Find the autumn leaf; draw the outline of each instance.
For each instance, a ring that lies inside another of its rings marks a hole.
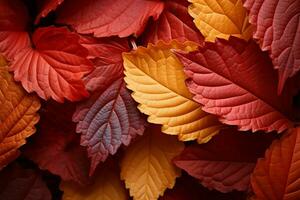
[[[88,52],[84,47],[79,44],[79,36],[70,32],[65,28],[45,27],[47,28],[40,28],[35,31],[32,37],[33,44],[36,48],[26,48],[17,54],[14,61],[10,67],[10,71],[14,71],[14,77],[16,81],[20,81],[27,92],[35,92],[42,98],[46,100],[50,98],[50,97],[59,102],[63,102],[65,98],[71,101],[76,101],[88,96],[89,95],[85,88],[82,78],[83,76],[93,70],[92,64],[86,57],[88,56]]]
[[[42,179],[40,173],[31,169],[25,169],[16,164],[15,164],[3,169],[0,173],[0,199],[3,200],[51,200],[51,194],[46,184]]]
[[[87,89],[90,92],[101,89],[102,87],[106,87],[108,85],[113,81],[118,79],[123,76],[123,65],[122,52],[128,52],[129,50],[128,39],[112,38],[101,38],[97,39],[92,37],[81,37],[80,44],[86,48],[89,52],[89,58],[93,61],[95,68],[91,73],[84,77],[84,82]]]
[[[247,13],[242,4],[242,0],[217,0],[213,1],[199,0],[188,0],[191,4],[189,7],[189,14],[194,18],[194,22],[197,27],[204,36],[206,41],[214,42],[216,38],[222,38],[228,40],[230,36],[234,36],[248,41],[251,37],[252,32],[250,24],[248,22],[248,18]]]
[[[30,47],[30,39],[26,31],[27,27],[28,29],[29,15],[27,9],[22,0],[17,0],[12,1],[8,0],[1,0],[0,3],[0,54],[4,55],[8,60],[12,60],[17,53],[23,49]]]
[[[39,121],[39,116],[37,113],[40,107],[40,103],[38,98],[34,95],[30,95],[26,93],[22,87],[14,82],[12,75],[8,71],[8,67],[1,65],[0,68],[0,135],[0,170],[19,155],[18,148],[26,143],[25,139],[35,133],[35,129],[34,125]],[[5,64],[4,58],[0,56],[0,63]]]
[[[159,127],[152,126],[148,128],[142,137],[141,137],[127,149],[121,163],[121,179],[125,180],[126,188],[128,188],[131,196],[133,196],[134,200],[156,200],[159,196],[163,194],[166,189],[174,186],[176,177],[180,176],[180,171],[172,164],[171,160],[183,150],[184,144],[176,140],[176,138],[161,133]]]
[[[40,169],[49,171],[54,174],[58,175],[65,181],[69,181],[71,180],[83,185],[87,183],[89,178],[89,169],[90,163],[87,154],[86,149],[80,145],[80,135],[76,134],[75,127],[76,129],[76,124],[72,122],[72,115],[75,109],[74,104],[60,104],[49,101],[43,109],[38,133],[33,137],[31,143],[25,146],[24,153],[26,157],[37,163]],[[60,117],[56,117],[58,113],[65,113]]]
[[[119,177],[119,171],[116,167],[116,164],[112,166],[105,163],[105,165],[98,169],[94,177],[94,183],[83,187],[71,182],[61,182],[60,189],[64,192],[62,200],[128,200],[128,195],[123,183]]]
[[[188,41],[186,40],[197,42],[195,43],[202,44],[204,41],[204,39],[194,24],[192,18],[188,13],[187,7],[189,3],[185,0],[166,0],[164,9],[160,16],[158,20],[152,21],[142,37],[143,43],[146,44],[151,43],[156,44],[160,40],[167,42],[172,41],[170,40],[176,39],[181,42]]]
[[[126,87],[122,77],[121,77],[102,90],[97,91],[86,101],[80,104],[74,114],[73,119],[74,123],[78,121],[76,131],[81,134],[81,145],[87,146],[88,153],[91,160],[91,167],[90,174],[93,173],[100,161],[105,161],[109,154],[115,154],[122,144],[129,145],[132,139],[139,135],[143,134],[145,122],[138,110],[135,103]]]
[[[296,0],[288,0],[284,1],[276,0],[246,0],[244,5],[249,11],[249,22],[254,25],[255,29],[253,36],[254,38],[259,40],[262,50],[269,51],[270,57],[271,57],[275,68],[279,70],[279,78],[278,91],[281,93],[287,78],[294,76],[300,69],[300,25],[300,1]]]
[[[196,45],[190,42],[182,43],[173,42],[167,43],[160,42],[156,45],[149,44],[147,48],[141,47],[132,52],[123,54],[124,63],[127,87],[133,91],[132,97],[139,103],[139,110],[149,116],[147,121],[157,124],[162,124],[162,131],[167,134],[178,135],[179,140],[185,141],[197,139],[199,143],[205,143],[213,136],[218,133],[221,126],[215,117],[202,111],[201,106],[192,100],[192,96],[185,85],[185,81],[186,77],[183,71],[183,66],[172,52],[171,49],[190,51],[196,49]]]
[[[261,157],[262,157],[266,149],[271,143],[274,138],[274,135],[261,133],[257,134],[251,134],[251,132],[244,133],[239,132],[232,128],[221,131],[212,141],[205,144],[199,145],[199,144],[186,147],[184,151],[173,160],[176,166],[187,171],[192,176],[200,180],[202,185],[209,189],[214,189],[226,193],[234,190],[241,191],[248,191],[250,184],[250,176],[255,166],[256,160]]]
[[[267,200],[295,200],[299,199],[300,193],[300,178],[300,169],[298,164],[300,159],[300,150],[299,152],[300,144],[300,128],[296,128],[288,131],[289,132],[279,140],[274,141],[271,146],[266,152],[264,158],[259,160],[252,175],[251,180],[251,184],[254,192],[256,196],[252,199]]]
[[[39,13],[36,18],[35,20],[35,24],[38,24],[42,18],[44,18],[52,11],[56,10],[58,6],[64,2],[64,0],[35,0],[39,9]]]
[[[162,11],[164,6],[163,2],[157,0],[153,1],[145,0],[133,0],[129,1],[119,0],[108,0],[104,1],[86,0],[83,5],[82,0],[66,0],[64,4],[58,13],[58,18],[56,22],[71,25],[78,33],[87,34],[93,33],[94,36],[99,37],[106,37],[113,36],[126,37],[133,34],[137,36],[141,34],[144,29],[149,18],[151,17],[155,20],[157,19]]]
[[[281,132],[292,126],[292,122],[288,119],[291,108],[292,97],[287,94],[284,96],[278,96],[276,90],[277,77],[270,61],[266,55],[260,51],[259,47],[252,41],[246,42],[237,38],[232,38],[228,41],[222,40],[217,40],[216,43],[208,43],[198,51],[187,54],[183,53],[176,53],[185,67],[185,71],[188,78],[187,85],[190,91],[195,95],[194,100],[204,105],[202,109],[207,112],[219,116],[222,122],[231,125],[236,125],[243,131],[250,130],[254,131],[261,130],[268,132],[273,131]]]

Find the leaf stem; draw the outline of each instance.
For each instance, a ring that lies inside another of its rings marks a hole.
[[[136,50],[137,48],[137,46],[135,41],[132,37],[130,40],[130,44],[131,43],[133,49]]]

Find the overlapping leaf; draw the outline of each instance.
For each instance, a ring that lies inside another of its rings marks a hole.
[[[71,25],[77,32],[85,34],[92,33],[97,37],[105,37],[117,35],[121,37],[126,37],[133,34],[139,36],[144,29],[149,18],[152,17],[156,20],[159,16],[163,9],[163,2],[156,0],[131,0],[127,1],[121,0],[108,0],[104,1],[86,0],[83,4],[81,0],[66,0],[64,4],[60,10],[57,22]]]
[[[232,38],[228,41],[222,40],[217,40],[216,43],[208,43],[198,51],[187,54],[177,53],[178,56],[185,67],[185,71],[189,79],[187,83],[189,89],[195,95],[194,100],[204,105],[203,110],[210,113],[220,116],[220,120],[225,123],[231,125],[237,125],[240,130],[250,130],[254,131],[261,130],[269,132],[274,130],[281,132],[292,126],[292,122],[288,119],[291,108],[291,97],[288,93],[284,96],[278,96],[276,90],[277,77],[272,67],[271,62],[265,54],[260,51],[258,46],[252,41],[246,42],[236,38]]]
[[[214,42],[216,38],[229,39],[230,36],[235,36],[246,40],[250,40],[252,32],[250,24],[248,22],[248,18],[247,13],[242,4],[242,0],[217,0],[213,1],[201,0],[188,0],[192,3],[189,7],[189,11],[190,15],[194,18],[194,22],[200,31],[204,36],[206,41]]]
[[[88,153],[92,160],[91,167],[91,174],[93,172],[100,161],[105,161],[109,154],[115,154],[120,146],[123,144],[128,145],[135,136],[143,134],[145,122],[143,118],[136,107],[136,104],[130,95],[130,93],[126,88],[125,83],[122,77],[110,83],[110,85],[103,89],[95,92],[87,101],[82,103],[77,109],[76,113],[74,113],[73,120],[78,123],[76,129],[78,133],[81,133],[81,145],[87,146]]]
[[[35,20],[35,24],[38,24],[42,18],[46,17],[50,12],[56,10],[57,7],[65,1],[63,0],[36,0],[36,2],[38,5],[39,9],[39,13],[36,18]]]
[[[279,82],[278,89],[280,93],[284,86],[286,79],[296,74],[300,67],[300,1],[296,0],[288,0],[284,1],[276,0],[246,0],[244,5],[249,11],[249,22],[254,25],[255,29],[253,37],[259,40],[262,50],[268,50],[272,59],[275,68],[279,70]]]
[[[51,194],[46,184],[42,179],[40,173],[30,169],[24,169],[17,165],[13,165],[6,168],[0,172],[0,199],[3,200],[51,200]]]
[[[15,56],[15,60],[10,67],[10,70],[14,71],[14,77],[16,81],[21,81],[23,87],[29,92],[36,92],[42,99],[49,99],[50,97],[59,102],[63,102],[65,98],[71,101],[76,101],[88,96],[88,93],[85,88],[83,81],[81,80],[83,76],[93,70],[92,64],[86,57],[88,56],[88,52],[84,47],[79,44],[79,36],[70,32],[65,28],[45,27],[47,28],[40,28],[35,31],[32,37],[33,44],[36,48],[28,48],[24,49]]]
[[[149,44],[147,48],[140,47],[135,51],[123,54],[127,87],[133,91],[132,97],[140,104],[139,107],[140,111],[148,115],[148,121],[157,124],[162,124],[162,131],[167,134],[178,135],[179,139],[184,141],[197,139],[199,143],[207,142],[211,137],[218,133],[220,126],[215,117],[206,113],[201,110],[201,106],[192,100],[192,96],[186,87],[184,82],[186,77],[183,71],[183,66],[171,51],[171,49],[177,49],[189,51],[197,49],[194,43],[187,42],[183,44],[173,41],[169,44],[161,42],[156,45]]]
[[[183,143],[178,142],[175,137],[162,134],[159,127],[154,126],[147,129],[143,136],[140,138],[127,149],[121,163],[121,179],[125,180],[126,188],[128,188],[131,196],[133,196],[134,200],[156,200],[159,196],[163,194],[166,189],[174,186],[176,177],[180,176],[180,171],[172,164],[171,160],[182,151],[184,147]]]
[[[270,148],[266,151],[265,158],[259,160],[257,164],[253,174],[251,178],[251,182],[253,190],[256,196],[252,199],[267,200],[295,200],[299,199],[300,193],[300,169],[299,165],[300,157],[300,129],[296,128],[291,130],[279,140],[274,141]]]
[[[80,145],[80,136],[75,131],[76,124],[72,122],[72,115],[75,109],[75,106],[71,104],[67,104],[67,105],[50,102],[43,110],[41,117],[39,132],[33,138],[32,142],[26,146],[24,152],[27,157],[37,163],[41,169],[50,171],[52,173],[60,176],[65,181],[75,181],[80,184],[86,184],[88,181],[89,176],[88,176],[90,164],[87,154],[86,149]],[[61,117],[57,117],[57,113],[64,113]]]
[[[98,90],[109,85],[113,81],[123,76],[123,65],[122,52],[129,52],[128,39],[110,38],[104,38],[98,39],[91,37],[81,37],[80,44],[89,50],[89,58],[92,59],[95,66],[94,70],[84,78],[84,82],[86,86],[87,90],[92,91]]]
[[[119,170],[116,169],[116,162],[114,166],[107,165],[107,163],[96,171],[94,178],[94,183],[91,184],[84,187],[81,187],[71,182],[62,182],[60,186],[61,190],[64,192],[62,200],[128,200],[128,195],[123,183],[122,182],[119,177]]]
[[[202,185],[210,189],[215,189],[225,193],[235,190],[242,191],[246,191],[250,189],[250,176],[255,166],[256,160],[261,157],[262,157],[266,149],[271,143],[275,136],[270,134],[266,135],[246,133],[239,132],[231,128],[232,129],[223,130],[219,135],[215,136],[213,140],[206,144],[198,145],[193,145],[186,147],[184,151],[179,156],[175,158],[174,163],[180,168],[186,171],[195,178],[199,179]]]
[[[187,41],[187,40],[196,42],[202,44],[204,39],[194,24],[191,17],[188,13],[187,7],[189,3],[185,0],[166,0],[164,9],[162,13],[157,21],[152,21],[147,29],[144,36],[143,35],[143,40],[145,44],[150,43],[156,44],[160,40],[167,42],[171,41],[172,39],[176,39],[180,41]]]
[[[35,133],[35,129],[34,125],[39,121],[39,116],[37,113],[40,107],[40,103],[38,98],[34,95],[27,94],[21,86],[14,82],[12,75],[8,71],[8,67],[0,65],[0,70],[0,169],[7,165],[10,161],[14,160],[19,154],[18,148],[26,143],[25,139]],[[0,56],[0,63],[5,64],[4,58]]]
[[[9,1],[11,0],[1,0],[0,3],[0,54],[4,55],[8,60],[12,60],[16,54],[18,52],[25,48],[30,47],[30,39],[26,31],[28,25],[29,19],[29,15],[27,9],[24,4],[21,0]]]

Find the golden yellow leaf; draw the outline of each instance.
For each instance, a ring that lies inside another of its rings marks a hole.
[[[190,5],[188,10],[190,15],[194,18],[194,22],[197,27],[204,36],[206,41],[214,42],[216,38],[220,38],[227,39],[227,41],[230,36],[234,36],[245,40],[249,40],[251,38],[252,34],[251,26],[248,22],[248,17],[246,9],[241,5],[243,4],[242,0],[189,0],[192,4]]]
[[[217,119],[213,116],[202,111],[200,105],[192,100],[192,96],[185,84],[186,76],[183,71],[183,66],[177,58],[172,52],[171,49],[190,51],[194,50],[198,47],[192,42],[179,43],[173,41],[167,44],[159,41],[155,46],[149,43],[148,48],[140,47],[135,51],[123,54],[124,63],[127,87],[133,91],[132,97],[139,103],[139,110],[148,115],[148,121],[157,124],[162,124],[162,131],[167,134],[178,135],[179,140],[185,141],[197,139],[199,143],[207,142],[211,137],[218,133],[221,126]]]
[[[179,142],[176,138],[161,133],[159,127],[151,127],[146,130],[143,136],[138,139],[135,143],[131,144],[126,151],[121,163],[121,179],[125,180],[126,187],[129,189],[131,197],[132,195],[135,200],[157,200],[159,196],[163,194],[166,189],[174,186],[176,177],[180,176],[180,170],[172,164],[172,159],[182,151],[184,147],[183,143]]]
[[[63,200],[128,200],[128,195],[123,183],[119,177],[119,171],[113,166],[109,166],[105,164],[105,166],[102,166],[95,174],[94,181],[91,185],[87,185],[83,187],[73,182],[61,182],[60,189],[64,192],[63,196]]]
[[[0,56],[0,169],[7,165],[10,161],[14,160],[19,154],[18,149],[21,146],[26,143],[25,139],[34,133],[35,129],[34,125],[38,122],[39,116],[37,113],[40,107],[40,102],[38,98],[34,95],[29,95],[19,84],[15,83],[12,76],[8,71],[4,58]]]

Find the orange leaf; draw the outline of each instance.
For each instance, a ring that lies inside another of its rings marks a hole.
[[[263,200],[299,200],[300,194],[300,163],[299,165],[300,157],[300,128],[290,130],[285,136],[279,140],[274,141],[271,146],[266,152],[264,159],[260,159],[257,164],[253,174],[251,178],[251,182],[253,190],[256,196],[252,199]]]
[[[24,89],[19,85],[15,83],[12,76],[8,71],[4,58],[0,56],[0,169],[7,165],[10,161],[14,160],[19,154],[17,149],[25,143],[25,139],[34,133],[35,131],[34,125],[38,122],[40,116],[36,113],[40,107],[40,103],[38,98],[34,95],[30,95],[26,93]]]

